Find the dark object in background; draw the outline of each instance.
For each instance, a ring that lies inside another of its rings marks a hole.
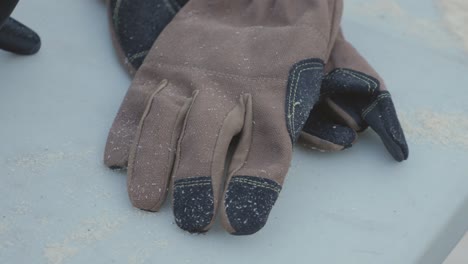
[[[37,53],[40,49],[41,43],[40,37],[32,30],[14,19],[10,17],[10,15],[16,6],[19,0],[2,0],[0,3],[0,49],[2,49],[14,53],[22,55],[29,55]]]
[[[122,62],[126,67],[129,73],[133,76],[137,70],[142,64],[144,59],[151,48],[155,40],[180,9],[189,1],[186,0],[109,0],[108,3],[109,16],[111,20],[111,29],[115,48]]]

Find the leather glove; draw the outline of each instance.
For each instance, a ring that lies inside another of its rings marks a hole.
[[[357,132],[361,132],[370,126],[379,136],[390,154],[398,161],[402,161],[408,158],[408,146],[390,95],[382,79],[350,43],[346,41],[340,29],[329,61],[326,66],[327,74],[322,82],[321,97],[321,102],[314,107],[303,130],[302,137],[305,143],[315,148],[326,151],[340,150],[351,146],[357,140]]]
[[[10,17],[10,15],[16,6],[19,0],[3,0],[0,4],[0,49],[2,49],[14,53],[22,55],[30,55],[35,53],[39,51],[41,44],[39,36],[33,31],[24,25],[14,19]]]
[[[341,30],[332,51],[330,60],[326,66],[327,75],[322,90],[321,101],[313,109],[301,135],[303,142],[309,147],[323,151],[334,151],[341,150],[351,147],[357,139],[357,133],[365,130],[370,124],[380,136],[392,156],[399,162],[408,158],[408,147],[389,93],[386,89],[383,80],[350,43],[345,40]],[[132,75],[140,66],[152,44],[162,30],[179,10],[188,0],[171,0],[167,1],[153,0],[122,1],[116,6],[116,0],[110,0],[109,5],[109,12],[113,22],[112,32],[114,43]],[[367,115],[369,122],[362,118],[362,114],[369,105],[375,105],[373,115]],[[363,89],[371,84],[371,90]]]
[[[219,209],[224,228],[232,234],[242,235],[255,233],[264,226],[280,191],[291,160],[292,146],[299,136],[313,106],[318,101],[323,73],[339,29],[343,1],[303,0],[290,1],[286,0],[242,0],[238,1],[218,0],[191,0],[178,14],[159,37],[137,73],[110,131],[106,148],[105,163],[109,166],[124,166],[129,151],[128,172],[128,192],[133,205],[142,209],[156,211],[161,207],[170,186],[173,193],[173,208],[176,222],[182,229],[192,232],[204,232],[210,228]],[[234,136],[239,136],[231,162],[225,164],[227,149]],[[225,165],[229,169],[227,179],[223,179]]]

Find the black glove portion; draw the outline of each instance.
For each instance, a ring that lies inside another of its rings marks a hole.
[[[27,27],[9,16],[13,10],[18,2],[18,0],[3,0],[0,4],[0,49],[2,49],[16,54],[23,55],[29,55],[37,53],[40,49],[41,43],[40,37],[32,30]]]
[[[357,140],[357,132],[361,132],[370,127],[379,135],[388,151],[396,161],[407,160],[409,151],[403,131],[399,122],[392,99],[382,79],[376,72],[350,43],[345,40],[342,32],[340,32],[332,52],[330,61],[327,65],[327,74],[322,83],[321,92],[321,102],[313,109],[303,130],[302,137],[313,147],[325,151],[332,151],[344,149],[350,147]]]
[[[157,37],[180,9],[189,0],[109,0],[108,3],[109,16],[112,21],[112,32],[114,44],[121,59],[127,67],[132,76],[140,66]]]

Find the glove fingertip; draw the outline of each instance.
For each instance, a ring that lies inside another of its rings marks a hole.
[[[369,107],[363,111],[362,115],[365,120],[375,132],[379,135],[388,151],[392,155],[395,160],[400,162],[406,160],[409,154],[409,150],[403,130],[398,119],[394,105],[389,92],[385,91],[380,93]]]
[[[384,141],[384,143],[387,149],[392,156],[396,161],[401,162],[408,159],[409,152],[408,149],[406,142],[394,142],[388,143],[388,141]]]
[[[34,54],[38,52],[41,46],[41,40],[38,34],[31,29],[27,27],[21,23],[10,17],[6,21],[2,28],[0,30],[0,48],[13,53],[20,55],[30,55]]]

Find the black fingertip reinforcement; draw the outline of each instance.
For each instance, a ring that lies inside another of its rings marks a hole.
[[[319,59],[307,59],[297,63],[290,69],[287,86],[285,107],[287,128],[293,145],[296,142],[305,124],[314,105],[318,102],[320,95],[321,81],[322,83],[324,63]]]
[[[260,230],[266,223],[271,210],[281,190],[281,186],[272,180],[258,177],[246,176],[234,176],[230,181],[224,198],[225,200],[225,210],[230,224],[234,230],[233,235],[248,235],[253,234]]]
[[[21,23],[12,18],[8,18],[0,29],[0,49],[1,49],[20,55],[30,55],[34,54],[38,52],[41,46],[41,40],[39,36],[32,30]]]
[[[173,192],[173,211],[177,225],[182,229],[192,233],[206,232],[206,229],[213,219],[214,213],[214,201],[211,177],[194,177],[192,178],[183,179],[175,181]]]
[[[385,146],[394,159],[400,162],[406,160],[409,154],[409,149],[406,141],[405,136],[399,121],[397,115],[394,105],[389,92],[387,90],[379,93],[375,100],[363,112],[362,116],[365,120],[377,133],[382,140]]]

